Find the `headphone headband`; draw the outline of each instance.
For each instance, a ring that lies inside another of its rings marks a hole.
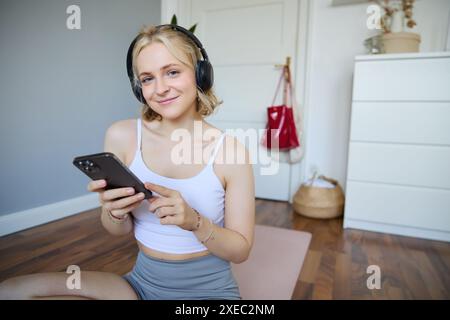
[[[171,24],[164,24],[166,25],[161,25],[157,26],[158,29],[164,27],[170,27],[173,29],[181,32],[190,38],[194,42],[201,52],[204,61],[205,60],[209,60],[208,57],[208,56],[201,42],[200,41],[193,33],[186,29],[180,26]]]

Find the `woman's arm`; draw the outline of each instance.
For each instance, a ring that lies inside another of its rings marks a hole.
[[[225,143],[225,153],[235,155],[234,163],[230,164],[219,165],[225,170],[226,189],[225,198],[225,205],[224,228],[212,224],[202,215],[200,227],[194,233],[200,241],[204,240],[213,232],[213,236],[204,244],[210,252],[226,260],[236,263],[241,263],[247,260],[253,244],[255,217],[255,202],[254,179],[252,166],[250,160],[250,156],[248,152],[245,148],[237,139],[229,137],[229,141],[234,143]],[[225,155],[222,159],[228,159]]]
[[[127,122],[122,120],[114,123],[106,130],[104,141],[104,152],[109,152],[113,153],[124,163],[126,163],[125,154],[124,150],[129,142],[133,138],[126,135],[129,131],[127,126]],[[103,226],[110,234],[118,236],[124,235],[132,232],[134,228],[132,215],[128,213],[128,218],[123,221],[118,220],[111,217],[106,209],[102,205],[101,222]]]

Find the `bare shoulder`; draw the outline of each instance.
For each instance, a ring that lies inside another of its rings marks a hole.
[[[223,155],[222,159],[224,159],[224,163],[234,166],[235,165],[249,165],[251,161],[249,152],[246,146],[239,141],[236,137],[229,135],[225,135],[222,149]]]
[[[230,182],[242,179],[246,179],[246,177],[252,178],[253,171],[252,168],[250,154],[246,146],[239,141],[236,137],[229,135],[225,135],[223,143],[220,149],[219,149],[215,163],[215,167],[219,175],[223,177],[223,183],[226,187]]]
[[[111,152],[118,156],[121,161],[128,164],[129,156],[132,151],[135,144],[136,138],[136,119],[126,119],[117,121],[111,124],[106,131],[105,135],[104,146],[104,152]]]

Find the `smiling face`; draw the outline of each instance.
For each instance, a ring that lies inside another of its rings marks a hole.
[[[148,105],[165,119],[174,120],[185,114],[194,114],[196,111],[196,103],[197,91],[194,70],[181,62],[173,56],[163,43],[155,42],[145,47],[136,58],[137,76],[141,84],[143,95]]]

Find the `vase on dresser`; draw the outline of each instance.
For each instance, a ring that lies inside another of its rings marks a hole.
[[[390,21],[390,32],[382,35],[382,40],[384,49],[384,53],[397,53],[420,52],[420,46],[421,38],[419,34],[405,31],[405,16],[403,11],[398,10],[394,12]]]
[[[387,33],[382,36],[383,41],[384,53],[398,53],[419,52],[420,50],[420,45],[421,39],[420,34],[409,32],[390,32],[392,33]]]

